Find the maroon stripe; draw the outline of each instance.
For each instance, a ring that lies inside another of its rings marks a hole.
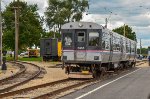
[[[101,52],[105,51],[110,52],[110,50],[62,50],[65,51],[75,51],[88,52]],[[112,51],[115,52],[121,52],[119,51]]]

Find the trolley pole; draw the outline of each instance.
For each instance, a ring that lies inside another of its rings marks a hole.
[[[0,1],[0,66],[2,66],[2,22],[1,9],[1,0]]]

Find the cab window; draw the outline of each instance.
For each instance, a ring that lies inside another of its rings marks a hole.
[[[78,32],[78,42],[85,42],[85,33],[83,32]]]
[[[71,47],[72,45],[72,34],[70,33],[63,33],[63,46],[67,47]]]
[[[99,44],[99,33],[97,32],[90,32],[89,35],[89,46],[98,46]]]

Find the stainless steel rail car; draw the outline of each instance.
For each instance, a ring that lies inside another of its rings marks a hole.
[[[84,73],[93,75],[93,77],[97,77],[101,76],[104,72],[109,71],[116,70],[120,68],[123,68],[131,66],[132,67],[136,62],[135,58],[136,56],[136,42],[114,32],[107,29],[102,26],[95,23],[89,22],[73,22],[62,25],[62,31],[61,29],[62,35],[62,47],[63,45],[62,52],[62,60],[64,64],[65,70],[66,68],[66,73],[70,74],[71,73],[75,73],[84,74]]]
[[[148,56],[146,57],[149,57],[150,55],[150,46],[148,46]]]

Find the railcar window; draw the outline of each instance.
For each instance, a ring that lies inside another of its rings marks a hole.
[[[49,46],[51,44],[48,42],[46,42],[46,46]]]
[[[117,49],[115,50],[120,51],[120,44],[121,46],[120,42],[121,43],[119,38],[117,38],[117,43],[116,41],[117,44],[116,45]]]
[[[102,49],[110,50],[110,35],[106,33],[103,32],[102,43]]]
[[[126,42],[124,38],[123,43],[123,50],[125,53],[126,47]]]
[[[102,44],[102,49],[105,49],[105,41],[103,39]]]
[[[126,41],[126,52],[129,53],[130,53],[130,42]]]
[[[103,31],[102,42],[102,49],[105,49],[105,33]]]
[[[109,50],[110,48],[109,41],[106,41],[105,45],[105,49]]]
[[[97,32],[90,32],[89,35],[89,46],[98,46],[99,44],[99,33]]]
[[[128,53],[128,43],[126,41],[126,53]]]
[[[113,50],[116,50],[117,46],[116,45],[116,38],[117,37],[113,36]]]
[[[134,44],[132,42],[131,48],[131,52],[135,52]]]
[[[150,50],[150,45],[148,48],[149,52]]]
[[[85,40],[85,33],[83,32],[79,32],[78,35],[78,42],[84,42]]]
[[[72,34],[70,33],[63,33],[63,45],[67,47],[71,47],[72,45]]]

